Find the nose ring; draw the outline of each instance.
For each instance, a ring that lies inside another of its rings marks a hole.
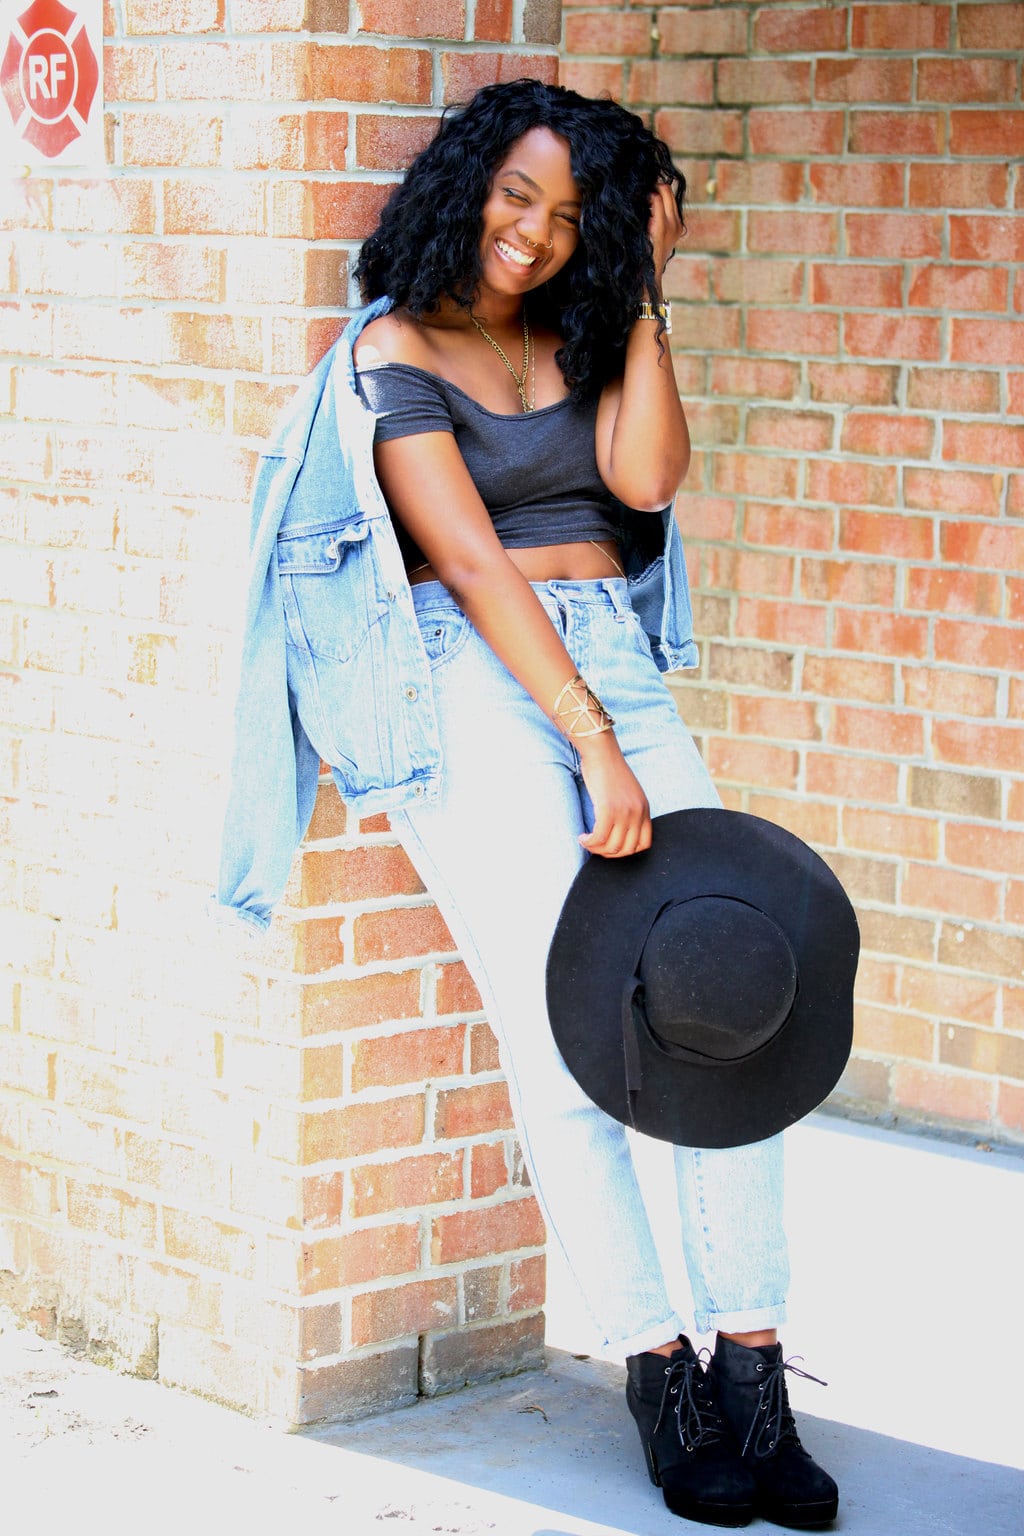
[[[537,249],[550,250],[553,246],[553,240],[549,240],[546,244],[535,242],[524,236],[525,243],[532,248]]]

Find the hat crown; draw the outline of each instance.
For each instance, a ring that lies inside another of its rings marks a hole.
[[[786,935],[772,917],[739,897],[703,894],[663,906],[651,926],[637,972],[643,987],[643,1014],[651,1037],[662,1050],[719,1065],[744,1060],[774,1038],[789,1017],[798,989],[798,965]]]

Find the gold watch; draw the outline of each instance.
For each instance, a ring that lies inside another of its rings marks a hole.
[[[643,301],[638,305],[637,314],[638,319],[655,321],[660,317],[664,322],[666,333],[671,334],[672,330],[672,314],[671,303],[667,301],[654,305],[647,301]]]

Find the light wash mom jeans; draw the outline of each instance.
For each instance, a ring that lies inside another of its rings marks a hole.
[[[392,813],[392,826],[444,916],[481,993],[490,1023],[498,1037],[524,1157],[552,1239],[560,1245],[604,1342],[628,1355],[667,1342],[684,1328],[670,1304],[624,1127],[592,1103],[565,1067],[549,1029],[546,1006],[545,963],[553,931],[570,884],[587,856],[576,839],[592,826],[593,813],[575,750],[504,667],[440,583],[413,585],[413,598],[431,667],[445,763],[441,801]],[[789,1262],[782,1224],[782,1144],[778,1136],[749,1146],[724,1150],[674,1149],[685,1262],[695,1303],[697,1331],[749,1331],[783,1322]],[[614,717],[617,740],[648,798],[653,815],[720,801],[652,657],[644,632],[629,603],[624,579],[537,583],[534,588],[579,670]]]

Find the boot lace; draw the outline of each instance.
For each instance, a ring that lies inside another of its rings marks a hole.
[[[724,1421],[716,1409],[710,1381],[706,1374],[700,1357],[691,1355],[683,1358],[675,1358],[665,1370],[665,1382],[654,1432],[656,1434],[669,1415],[674,1416],[680,1440],[685,1450],[689,1452],[727,1438]]]
[[[799,1368],[793,1361],[804,1357],[796,1356],[784,1361],[781,1357],[774,1362],[758,1362],[756,1370],[764,1377],[758,1387],[759,1400],[742,1448],[743,1456],[751,1448],[755,1457],[770,1455],[787,1441],[800,1446],[799,1437],[789,1403],[785,1373],[788,1372],[827,1387],[826,1382]]]

